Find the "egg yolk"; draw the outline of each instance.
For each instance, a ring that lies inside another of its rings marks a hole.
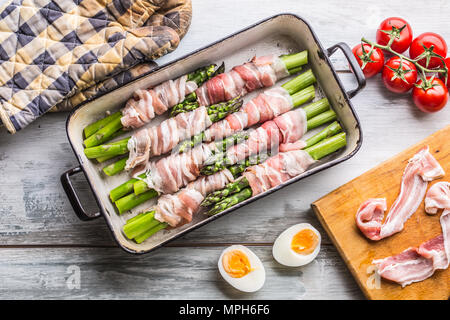
[[[291,245],[291,249],[295,252],[299,254],[306,255],[310,254],[314,251],[318,244],[318,237],[316,233],[309,229],[304,229],[295,234],[296,235],[292,238]]]
[[[240,278],[246,275],[251,271],[252,271],[249,260],[246,254],[240,250],[232,250],[227,252],[223,255],[222,262],[224,269],[231,277],[236,278]]]

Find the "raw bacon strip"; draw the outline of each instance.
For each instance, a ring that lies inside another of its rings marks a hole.
[[[229,72],[221,74],[209,80],[196,90],[197,98],[200,105],[205,106],[232,99],[240,95],[244,95],[257,89],[274,85],[277,80],[287,77],[289,73],[281,59],[275,55],[254,57],[251,61],[233,68]]]
[[[423,243],[418,248],[412,247],[407,249],[400,254],[382,259],[374,260],[373,263],[377,266],[379,275],[384,278],[401,284],[403,287],[414,282],[419,282],[431,276],[437,269],[448,269],[450,258],[450,194],[448,190],[449,186],[449,182],[439,182],[432,186],[427,193],[425,201],[427,212],[434,214],[440,209],[444,209],[440,219],[442,234]]]
[[[429,214],[436,214],[439,209],[446,208],[450,208],[450,182],[438,182],[431,187],[428,191],[425,200],[425,211]]]
[[[144,90],[140,89],[135,92],[133,98],[128,101],[125,107],[122,111],[122,115],[121,122],[124,127],[135,129],[140,127],[147,123],[157,115],[162,114],[170,108],[183,101],[187,95],[194,91],[198,88],[197,84],[193,81],[187,81],[187,74],[175,80],[169,80],[162,83],[151,89]]]
[[[292,151],[284,152],[270,158],[261,164],[247,168],[243,175],[249,182],[252,191],[252,195],[256,195],[277,186],[290,179],[304,172],[311,165],[316,162],[306,151],[300,150],[294,150]]]
[[[168,152],[181,141],[189,138],[205,130],[212,123],[205,107],[200,107],[190,112],[178,114],[176,117],[167,119],[157,126],[146,129],[142,129],[138,131],[132,136],[128,142],[128,148],[130,152],[125,169],[130,169],[142,164],[146,163],[151,156],[157,156]]]
[[[241,111],[229,115],[224,119],[215,123],[205,131],[205,137],[206,141],[210,141],[219,140],[230,135],[252,126],[258,123],[262,123],[266,121],[271,120],[280,115],[287,112],[293,108],[293,102],[291,97],[285,89],[281,87],[276,87],[266,90],[251,100],[243,106]]]
[[[379,240],[401,231],[403,228],[404,224],[417,209],[425,195],[427,187],[429,181],[440,178],[444,175],[444,171],[437,161],[429,152],[429,147],[424,147],[409,160],[404,172],[402,179],[400,193],[386,217],[384,223],[381,223],[382,219],[379,214],[372,214],[372,221],[368,217],[366,208],[362,206],[356,215],[356,222],[358,227],[365,236],[372,240]]]
[[[144,180],[149,187],[161,194],[174,193],[178,191],[181,187],[185,186],[190,182],[195,180],[200,174],[200,170],[207,158],[209,158],[217,148],[215,143],[208,144],[202,144],[186,152],[179,154],[174,154],[156,161],[148,162],[145,170],[147,174]],[[136,172],[133,176],[138,176],[141,172]]]
[[[177,226],[183,219],[190,223],[193,215],[198,209],[205,196],[209,193],[223,189],[226,185],[234,180],[233,176],[229,170],[224,170],[209,176],[203,176],[195,181],[188,184],[186,188],[173,195],[169,194],[161,196],[159,199],[155,209],[155,218],[161,222],[166,222],[173,227]]]

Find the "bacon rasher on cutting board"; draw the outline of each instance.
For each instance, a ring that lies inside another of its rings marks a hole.
[[[292,98],[284,88],[280,87],[276,87],[267,90],[252,99],[243,106],[240,111],[229,115],[224,119],[211,125],[205,132],[205,141],[211,141],[218,140],[250,127],[256,124],[264,122],[273,119],[278,116],[289,111],[293,108],[293,102]]]
[[[409,160],[402,177],[401,187],[399,195],[391,207],[383,223],[384,212],[386,209],[386,200],[382,198],[369,199],[360,206],[356,215],[356,221],[357,225],[363,234],[368,238],[372,240],[379,240],[390,236],[402,230],[405,223],[418,208],[425,195],[427,187],[429,181],[440,178],[445,174],[444,171],[437,161],[431,154],[428,147],[425,147],[420,150]]]
[[[184,219],[188,222],[192,221],[192,216],[199,210],[200,206],[206,195],[212,192],[223,189],[226,185],[234,180],[232,174],[226,169],[209,176],[203,176],[188,185],[177,193],[172,195],[164,195],[160,197],[155,209],[155,218],[161,222],[166,222],[173,227],[177,225]],[[304,141],[296,141],[298,142],[289,146],[290,151],[280,153],[274,156],[269,158],[261,164],[247,168],[243,175],[248,180],[254,196],[255,195],[278,185],[304,172],[309,166],[315,162],[308,153],[300,149],[294,150],[293,147],[302,148],[306,145]]]
[[[281,152],[260,164],[252,166],[246,169],[243,175],[248,181],[252,192],[252,196],[259,194],[277,186],[306,171],[307,168],[316,162],[306,151],[301,150],[304,146],[297,150],[293,150],[285,152]],[[302,144],[294,144],[299,148]]]
[[[187,75],[183,76],[175,80],[169,80],[149,90],[138,90],[134,93],[134,97],[128,101],[125,107],[122,111],[123,115],[121,119],[122,125],[127,128],[136,129],[146,124],[157,115],[161,115],[170,108],[183,101],[188,94],[195,91],[197,95],[197,100],[200,106],[207,106],[232,99],[238,96],[242,96],[257,89],[274,85],[277,81],[288,76],[289,73],[281,59],[275,55],[267,55],[269,56],[255,57],[249,62],[234,67],[228,72],[220,74],[210,79],[198,88],[194,81],[187,81]]]
[[[275,55],[267,55],[269,56],[255,57],[249,62],[234,67],[228,72],[217,75],[206,82],[199,88],[196,91],[198,103],[202,106],[208,106],[220,102],[229,100],[238,96],[242,96],[257,89],[274,85],[277,81],[288,76],[289,73],[281,59]]]
[[[371,262],[377,266],[379,275],[384,278],[401,284],[403,287],[412,283],[422,281],[433,275],[436,270],[448,268],[450,259],[450,182],[438,182],[431,187],[428,192],[425,200],[426,206],[426,212],[430,214],[436,214],[439,209],[444,209],[440,219],[442,234],[423,243],[418,247],[411,247],[396,255],[382,259],[375,260]]]
[[[134,175],[136,177],[143,172],[147,172],[147,177],[145,181],[149,187],[162,194],[174,193],[195,179],[200,175],[200,171],[206,161],[216,149],[216,144],[212,142],[207,144],[202,144],[184,153],[171,155],[158,160],[147,162],[145,168],[136,168]],[[250,131],[248,140],[247,140],[228,149],[225,155],[231,161],[230,165],[236,163],[252,155],[256,155],[267,151],[272,154],[276,154],[281,143],[284,149],[289,148],[293,142],[298,144],[298,140],[303,136],[306,131],[306,118],[305,113],[301,108],[284,114],[272,120],[267,121],[255,130]]]

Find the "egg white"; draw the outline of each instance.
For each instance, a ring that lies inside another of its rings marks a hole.
[[[274,243],[272,252],[274,257],[276,261],[283,265],[292,267],[296,267],[305,265],[309,263],[315,259],[320,251],[321,239],[321,235],[313,226],[308,223],[301,223],[296,225],[292,226],[281,233],[277,238]],[[318,237],[318,243],[315,249],[311,254],[305,255],[299,254],[291,249],[291,243],[294,236],[299,232],[304,229],[308,229],[314,232]]]
[[[244,246],[240,245],[233,245],[223,250],[220,256],[218,263],[219,272],[226,282],[227,282],[232,286],[237,289],[244,292],[253,292],[257,291],[262,288],[265,282],[265,270],[263,265],[260,259],[251,250]],[[234,278],[229,275],[225,270],[223,266],[222,260],[224,255],[228,252],[235,250],[239,250],[243,252],[248,257],[252,271],[251,271],[246,275],[240,278]]]

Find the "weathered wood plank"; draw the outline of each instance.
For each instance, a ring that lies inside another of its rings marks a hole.
[[[221,278],[217,268],[217,260],[224,247],[192,248],[163,248],[147,256],[132,256],[114,248],[28,249],[0,249],[0,299],[71,299],[75,298],[88,299],[250,299],[354,299],[363,297],[334,248],[330,246],[323,246],[322,251],[316,259],[309,265],[297,268],[288,268],[280,265],[272,259],[271,247],[257,247],[250,247],[261,259],[265,267],[267,279],[264,287],[256,293],[252,294],[241,293],[230,286]],[[69,289],[67,285],[73,278],[74,272],[78,267],[80,272],[80,289]]]
[[[364,136],[363,147],[354,158],[329,170],[303,180],[225,217],[219,219],[179,240],[178,243],[219,242],[236,242],[243,238],[247,242],[270,242],[287,226],[298,222],[307,221],[317,226],[317,221],[309,209],[309,204],[318,198],[421,139],[447,124],[450,118],[450,107],[437,114],[427,115],[421,114],[415,110],[407,95],[396,95],[384,92],[380,81],[372,80],[361,94],[354,98],[354,105],[361,119]],[[49,114],[33,123],[31,127],[13,136],[7,135],[0,136],[0,195],[2,202],[0,209],[0,245],[35,244],[114,245],[103,221],[81,222],[76,218],[60,185],[59,177],[62,172],[77,164],[66,138],[64,123],[66,114]],[[96,210],[95,201],[89,196],[90,192],[86,183],[79,179],[77,186],[90,212]],[[353,79],[351,74],[340,74],[347,88],[351,88]]]

